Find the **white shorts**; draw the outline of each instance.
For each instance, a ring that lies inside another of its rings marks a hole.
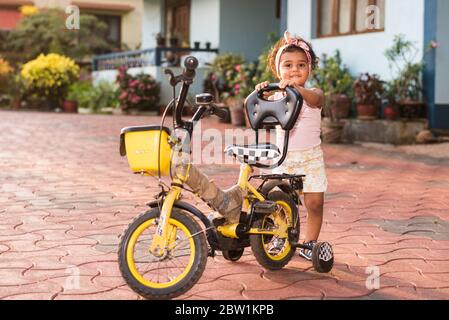
[[[320,144],[319,146],[304,150],[294,150],[288,151],[287,156],[283,163],[280,167],[273,169],[273,174],[292,174],[305,175],[303,182],[303,193],[322,193],[327,191],[328,184],[325,169],[323,153]]]

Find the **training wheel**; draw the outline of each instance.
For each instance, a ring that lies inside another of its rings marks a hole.
[[[236,250],[226,250],[222,251],[223,256],[226,260],[236,262],[234,261],[238,261],[242,256],[244,251],[244,249],[238,249]]]
[[[312,253],[312,259],[313,265],[316,271],[320,273],[326,273],[330,272],[333,266],[334,260],[333,250],[331,245],[325,241],[321,243],[317,243],[314,247]]]

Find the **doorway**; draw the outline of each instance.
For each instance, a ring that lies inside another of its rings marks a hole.
[[[177,46],[188,46],[190,42],[190,14],[191,0],[166,0],[165,5],[166,27],[165,29],[167,34],[165,35],[169,38],[178,38],[178,42]]]

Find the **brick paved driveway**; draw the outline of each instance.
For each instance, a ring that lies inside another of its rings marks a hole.
[[[159,118],[114,116],[94,116],[2,111],[0,115],[0,293],[1,299],[139,299],[122,281],[117,265],[116,252],[119,235],[133,218],[145,209],[145,204],[159,190],[151,179],[130,174],[126,160],[118,155],[118,132],[124,126],[159,122]],[[354,146],[324,146],[330,186],[325,205],[325,220],[321,238],[334,244],[336,262],[333,271],[326,275],[315,273],[309,264],[296,256],[284,270],[272,272],[261,269],[248,249],[239,263],[228,262],[220,256],[209,258],[206,272],[198,284],[181,298],[188,299],[307,299],[357,298],[378,299],[424,299],[449,297],[449,159],[431,159],[427,156],[407,156],[399,153],[373,150]],[[238,165],[228,165],[204,170],[222,186],[229,187],[238,174]],[[204,122],[203,127],[223,129],[231,128],[212,119]],[[378,270],[380,275],[379,289],[371,280]],[[207,209],[203,204],[197,203],[201,209]],[[198,203],[191,196],[188,201]],[[74,280],[78,274],[79,284]]]

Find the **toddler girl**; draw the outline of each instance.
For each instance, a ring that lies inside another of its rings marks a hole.
[[[321,132],[321,109],[324,104],[324,92],[317,88],[305,88],[306,83],[313,70],[317,67],[318,59],[310,44],[300,38],[292,37],[287,30],[282,38],[275,44],[269,56],[269,64],[272,71],[280,80],[279,87],[283,89],[288,86],[295,88],[303,96],[304,102],[295,127],[290,133],[289,140],[289,147],[286,159],[280,167],[274,169],[273,173],[301,174],[305,175],[303,187],[305,205],[307,209],[307,227],[305,243],[315,245],[319,236],[323,218],[323,212],[324,194],[327,189],[327,181],[320,136]],[[279,147],[283,146],[284,132],[278,127],[276,131],[276,142]],[[301,249],[299,255],[308,260],[312,260],[312,250]],[[283,97],[283,92],[278,92],[267,98],[272,101]],[[259,90],[267,86],[269,82],[264,82],[257,85],[255,89]]]

